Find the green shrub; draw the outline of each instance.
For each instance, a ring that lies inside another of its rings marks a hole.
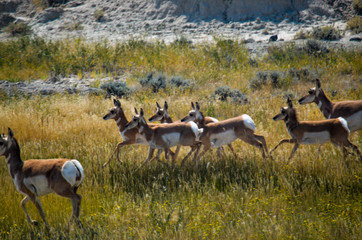
[[[325,45],[324,43],[316,40],[308,40],[305,45],[304,47],[303,45],[302,51],[306,52],[311,55],[321,55],[325,54],[329,52],[329,50]]]
[[[319,74],[316,70],[309,67],[305,67],[300,69],[290,68],[284,72],[280,71],[258,71],[255,77],[251,79],[249,83],[249,87],[254,90],[258,90],[262,88],[262,87],[266,85],[270,85],[274,88],[279,88],[283,86],[286,86],[290,84],[289,80],[293,80],[294,82],[303,81],[312,81],[319,78]]]
[[[171,77],[168,81],[168,82],[170,85],[175,87],[180,88],[183,90],[191,87],[192,83],[190,79],[184,79],[180,76],[175,76]]]
[[[71,31],[82,30],[84,28],[80,22],[74,22],[66,24],[65,24],[63,28],[66,30]]]
[[[152,71],[144,78],[141,78],[139,81],[142,87],[150,87],[152,88],[152,92],[156,93],[159,92],[160,89],[164,89],[166,86],[166,75],[161,73],[156,75],[154,78]]]
[[[362,0],[353,0],[352,5],[353,9],[355,10],[357,14],[362,15]]]
[[[238,89],[231,89],[227,86],[220,86],[214,91],[213,96],[218,96],[218,99],[222,101],[227,101],[229,97],[230,98],[231,98],[234,103],[240,104],[244,104],[248,103],[248,100],[245,94],[241,93]]]
[[[323,27],[318,27],[313,29],[311,33],[311,37],[314,39],[319,40],[339,40],[342,36],[340,31],[336,29],[332,26],[327,26]]]
[[[362,31],[362,18],[360,16],[356,16],[354,17],[347,22],[347,24],[346,29],[351,31],[352,33],[357,34],[361,33]]]
[[[109,82],[105,83],[100,86],[101,89],[106,90],[106,93],[108,97],[113,96],[120,97],[118,98],[126,97],[131,94],[131,89],[127,86],[125,82],[118,82],[112,81],[114,82]]]
[[[298,31],[294,37],[295,40],[302,39],[307,39],[311,38],[310,32],[301,30],[299,32]]]
[[[22,22],[18,22],[20,23],[11,23],[6,27],[3,30],[4,32],[9,34],[11,36],[24,36],[28,35],[32,33],[31,27],[27,24]]]
[[[93,17],[97,20],[95,21],[102,21],[104,17],[104,11],[100,9],[98,9],[93,13]]]
[[[285,81],[286,77],[284,73],[280,71],[258,71],[255,77],[250,81],[249,86],[251,88],[255,90],[255,89],[259,89],[263,86],[271,83],[272,87],[277,88],[284,84],[282,83]]]

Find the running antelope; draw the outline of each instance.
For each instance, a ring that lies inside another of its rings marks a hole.
[[[282,139],[279,143],[270,153],[272,152],[283,143],[294,143],[294,146],[290,155],[288,161],[293,157],[300,144],[321,144],[325,143],[329,141],[336,145],[342,146],[344,154],[346,155],[346,151],[345,147],[353,148],[359,156],[360,154],[358,147],[352,144],[348,139],[350,131],[348,127],[347,122],[344,118],[340,117],[335,119],[324,120],[318,121],[298,121],[296,111],[293,107],[292,101],[288,97],[287,103],[288,107],[282,107],[280,113],[273,117],[273,121],[284,120],[287,129],[292,139]]]
[[[198,151],[200,146],[199,141],[199,137],[203,129],[199,129],[194,122],[186,123],[178,123],[162,124],[151,127],[146,122],[144,118],[144,113],[141,107],[140,113],[135,109],[136,114],[130,122],[126,125],[125,130],[130,130],[138,127],[139,133],[143,135],[147,141],[153,153],[154,149],[161,149],[165,150],[166,159],[168,159],[168,149],[176,145],[189,146],[192,148],[183,161],[189,157],[195,150]],[[142,166],[152,160],[148,157],[142,165]],[[159,151],[156,158],[159,158],[160,153]]]
[[[209,123],[219,122],[220,121],[215,118],[211,117],[204,117],[203,113],[200,111],[200,107],[198,102],[196,102],[196,109],[193,102],[191,102],[192,110],[189,111],[188,115],[181,119],[181,122],[187,122],[191,121],[195,122],[198,126],[199,128],[203,128],[203,126]],[[228,144],[228,146],[236,159],[237,156],[233,148],[231,143]],[[223,147],[222,146],[218,148],[218,156],[221,157],[221,152],[223,151]]]
[[[321,86],[319,79],[316,79],[316,87],[309,90],[309,94],[298,100],[300,104],[316,103],[326,119],[330,119],[339,117],[343,117],[347,121],[349,130],[352,132],[362,129],[362,100],[347,101],[333,102],[326,96]]]
[[[168,105],[167,101],[165,101],[163,109],[156,101],[156,112],[153,116],[149,118],[149,122],[154,122],[159,121],[164,124],[173,123],[173,121],[169,114],[168,113]],[[174,154],[172,158],[172,163],[174,166],[174,163],[177,157],[180,150],[181,145],[178,145]],[[177,121],[175,122],[179,122],[181,121]],[[157,151],[161,151],[163,150],[159,150]]]
[[[224,145],[229,145],[235,156],[236,156],[230,144],[239,138],[245,142],[257,147],[260,149],[264,158],[266,157],[265,150],[268,155],[268,151],[264,136],[254,134],[255,128],[255,124],[249,115],[245,114],[237,117],[221,121],[216,122],[206,123],[205,118],[200,110],[199,104],[196,102],[196,108],[190,111],[189,115],[180,121],[185,121],[193,119],[200,123],[200,128],[203,128],[203,131],[201,135],[200,140],[203,146],[203,151],[200,155],[199,159],[211,148],[218,148]],[[198,158],[196,155],[194,159],[196,162]]]
[[[113,99],[114,105],[115,106],[111,109],[109,111],[103,118],[105,120],[113,119],[115,120],[123,140],[123,142],[119,143],[118,143],[116,148],[109,159],[103,166],[104,167],[105,167],[109,164],[115,153],[117,154],[117,159],[120,163],[121,162],[119,158],[119,150],[123,147],[129,145],[147,145],[148,143],[144,137],[140,134],[137,128],[126,130],[125,127],[128,122],[128,121],[121,106],[121,104],[119,100]],[[148,158],[151,158],[154,152],[149,149],[149,154]],[[172,154],[174,153],[170,152],[172,156]]]
[[[7,137],[3,136],[0,136],[0,156],[5,156],[7,161],[8,168],[17,190],[26,197],[21,201],[21,205],[26,215],[28,222],[37,225],[37,221],[31,219],[28,213],[25,205],[30,200],[33,202],[40,214],[47,228],[49,228],[45,215],[38,197],[54,192],[59,195],[70,199],[73,207],[73,212],[69,222],[69,225],[75,220],[80,227],[82,226],[79,218],[81,199],[81,195],[77,194],[76,192],[82,181],[84,176],[82,165],[77,160],[63,159],[38,159],[28,160],[24,162],[21,160],[20,148],[11,129],[9,128]]]

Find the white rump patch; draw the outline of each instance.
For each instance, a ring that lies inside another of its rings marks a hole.
[[[349,130],[347,121],[343,118],[342,117],[338,117],[338,119],[341,123],[343,127],[347,130],[348,134],[350,134],[350,130]]]
[[[42,196],[50,193],[53,192],[51,188],[50,189],[48,181],[45,175],[38,175],[32,177],[24,178],[23,182],[24,184],[31,192],[37,196]]]
[[[178,145],[180,141],[180,135],[182,135],[178,132],[174,132],[176,133],[170,133],[162,135],[162,140],[167,143],[168,146],[170,147]]]
[[[256,127],[254,122],[250,116],[246,114],[243,114],[242,117],[243,118],[243,122],[247,128],[252,129],[250,130],[255,131]]]
[[[328,131],[322,131],[320,132],[306,132],[303,134],[303,138],[301,142],[301,144],[322,144],[328,142],[330,139],[330,135]]]
[[[76,160],[72,160],[64,163],[61,170],[61,173],[64,179],[72,186],[79,186],[84,176],[82,165]],[[76,180],[78,176],[81,179],[78,181]]]
[[[212,121],[213,122],[219,122],[219,120],[215,118],[211,117],[209,117]]]

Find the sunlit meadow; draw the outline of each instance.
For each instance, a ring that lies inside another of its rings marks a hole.
[[[0,112],[0,132],[7,133],[7,128],[11,127],[20,145],[22,159],[65,157],[79,159],[85,170],[85,179],[78,192],[83,196],[80,218],[84,225],[83,230],[73,225],[69,230],[67,224],[72,210],[70,200],[52,194],[40,198],[51,229],[47,231],[34,206],[28,202],[29,215],[40,222],[39,226],[32,226],[27,223],[20,202],[23,196],[17,192],[2,156],[0,167],[1,204],[0,209],[0,238],[5,239],[199,239],[362,239],[362,164],[353,153],[344,159],[341,149],[329,143],[322,146],[321,154],[318,154],[318,146],[300,146],[293,160],[287,163],[292,146],[285,143],[273,153],[272,158],[263,159],[258,149],[239,140],[233,144],[239,158],[235,159],[226,147],[224,157],[218,158],[215,150],[209,152],[196,167],[190,160],[181,169],[179,160],[174,168],[155,161],[136,171],[137,167],[146,159],[147,146],[129,146],[121,149],[120,157],[122,163],[113,160],[106,168],[101,167],[109,158],[114,148],[122,140],[114,120],[103,121],[103,117],[113,105],[113,101],[97,95],[79,96],[75,95],[31,96],[18,96],[8,97],[1,91]],[[50,43],[40,39],[32,40],[24,39],[19,41],[1,43],[0,79],[14,81],[42,78],[55,74],[85,76],[116,76],[124,73],[127,77],[127,84],[139,90],[120,102],[129,120],[132,116],[134,107],[143,107],[147,118],[154,113],[156,100],[162,104],[166,100],[169,105],[169,112],[174,120],[182,118],[191,109],[190,101],[199,101],[203,112],[220,120],[246,113],[252,117],[256,124],[256,133],[265,136],[269,150],[282,139],[289,137],[283,122],[275,122],[271,119],[285,104],[285,96],[291,96],[301,120],[319,120],[324,118],[316,105],[300,105],[295,101],[315,85],[312,79],[296,81],[287,77],[277,86],[268,83],[257,89],[250,88],[250,83],[258,71],[272,70],[285,72],[292,68],[299,69],[306,68],[317,69],[324,89],[333,101],[362,98],[361,72],[362,74],[361,51],[330,51],[325,53],[311,54],[290,46],[281,49],[271,48],[264,57],[256,58],[249,56],[244,46],[236,42],[217,39],[215,44],[191,45],[183,41],[170,44],[131,41],[127,43],[89,43],[79,40]],[[195,87],[185,90],[166,88],[156,93],[138,86],[138,79],[151,71],[183,76],[196,82]],[[226,85],[243,92],[248,98],[248,104],[240,105],[229,101],[223,102],[211,96],[217,87]],[[360,131],[350,135],[350,140],[362,150],[362,137]],[[180,155],[184,156],[189,149],[183,147]]]

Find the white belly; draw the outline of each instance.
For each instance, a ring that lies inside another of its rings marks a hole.
[[[46,177],[42,175],[32,177],[26,178],[25,177],[23,181],[26,187],[33,193],[38,196],[40,196],[48,194],[53,192],[51,188],[50,188]]]
[[[323,131],[321,132],[305,132],[302,139],[301,144],[322,144],[328,142],[330,139],[330,135],[328,131]]]
[[[224,132],[216,134],[212,134],[210,137],[210,141],[212,149],[213,148],[217,148],[224,145],[234,142],[237,138],[234,131],[233,130],[229,130]]]
[[[167,145],[168,146],[170,147],[178,145],[180,141],[180,136],[181,134],[177,132],[178,133],[171,133],[162,135],[162,139]]]
[[[360,111],[356,113],[347,118],[345,118],[348,124],[348,128],[349,128],[351,132],[356,131],[362,129],[362,111]]]

